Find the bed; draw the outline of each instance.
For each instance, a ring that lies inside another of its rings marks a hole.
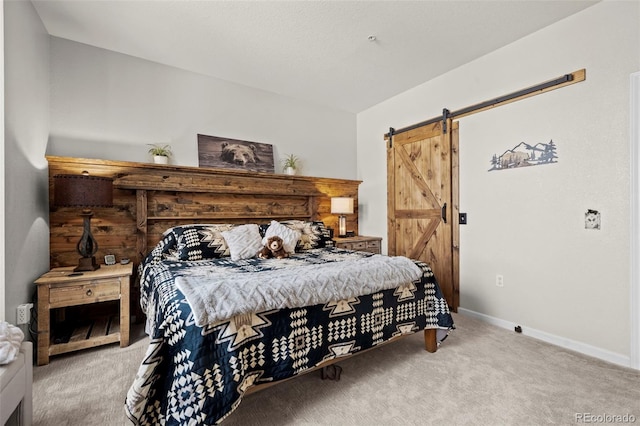
[[[127,397],[126,414],[133,423],[143,425],[158,424],[175,425],[220,423],[237,408],[245,394],[261,387],[297,376],[406,335],[425,329],[426,346],[433,346],[445,338],[453,324],[447,304],[428,265],[400,257],[391,257],[335,248],[322,222],[293,220],[281,222],[273,221],[268,226],[219,224],[197,224],[170,228],[140,266],[141,303],[147,318],[146,328],[151,342]],[[298,232],[292,254],[286,259],[262,259],[248,255],[238,256],[229,237],[232,232],[249,227],[260,242],[277,225]],[[254,299],[257,304],[247,304],[246,299]],[[237,300],[230,308],[227,300]],[[312,288],[305,296],[304,288]]]
[[[265,277],[294,276],[290,283],[301,283],[296,277],[316,275],[292,271],[330,269],[339,264],[382,261],[385,256],[335,249],[326,226],[336,226],[338,219],[330,209],[332,196],[354,198],[354,213],[347,218],[347,228],[358,234],[358,180],[265,173],[91,159],[48,156],[49,178],[51,267],[77,264],[76,243],[84,225],[76,210],[55,206],[54,175],[87,173],[114,179],[114,208],[94,208],[93,232],[100,245],[96,257],[112,254],[118,259],[130,258],[138,270],[131,296],[141,312],[131,312],[135,320],[144,318],[151,342],[126,398],[126,413],[133,424],[204,425],[220,423],[237,408],[244,395],[311,371],[334,366],[336,362],[419,331],[424,333],[426,351],[434,352],[453,326],[448,307],[454,302],[445,299],[428,265],[404,258],[403,267],[418,273],[399,284],[380,280],[391,288],[371,288],[372,279],[355,282],[355,293],[325,301],[302,299],[303,306],[266,305],[248,313],[227,313],[222,319],[208,313],[205,304],[195,299],[196,313],[189,300],[212,269],[228,277],[221,281],[232,287],[233,279],[251,272]],[[252,257],[237,260],[222,233],[253,224],[264,239],[273,221],[299,232],[290,258],[263,261]],[[350,276],[333,277],[323,274],[328,283],[346,282]],[[260,280],[245,278],[249,284]]]

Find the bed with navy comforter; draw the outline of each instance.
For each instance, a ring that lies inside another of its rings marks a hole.
[[[232,260],[222,234],[226,225],[197,225],[169,229],[140,267],[141,305],[147,317],[146,329],[151,341],[127,396],[125,407],[128,418],[136,425],[210,425],[220,423],[238,407],[244,394],[254,386],[278,381],[302,374],[319,366],[384,343],[391,339],[425,329],[438,329],[438,337],[441,341],[453,327],[453,321],[446,302],[428,265],[423,262],[334,248],[321,223],[292,221],[287,226],[301,230],[295,253],[284,259],[260,259],[256,257]]]

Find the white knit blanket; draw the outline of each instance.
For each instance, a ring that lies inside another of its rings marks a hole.
[[[16,358],[22,342],[24,338],[24,334],[19,328],[4,321],[0,321],[0,365],[8,364]]]
[[[187,276],[178,276],[175,281],[177,286],[185,296],[192,309],[196,323],[200,326],[213,323],[239,315],[276,309],[303,307],[365,295],[392,288],[417,280],[421,277],[423,271],[411,260],[402,256],[393,257],[376,255],[355,260],[289,267],[276,270],[268,270],[252,272],[235,272],[230,268],[204,268]]]

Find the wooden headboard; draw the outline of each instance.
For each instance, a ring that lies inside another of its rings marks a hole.
[[[328,227],[336,228],[338,218],[330,213],[330,197],[354,197],[354,214],[347,216],[347,229],[358,232],[358,187],[361,181],[204,168],[64,157],[47,156],[49,167],[50,267],[75,265],[79,262],[76,245],[82,234],[82,219],[77,209],[54,207],[53,176],[60,174],[80,174],[85,171],[92,175],[114,178],[114,206],[110,208],[95,208],[91,224],[92,232],[99,246],[96,256],[100,262],[106,254],[114,254],[118,260],[127,257],[137,264],[158,241],[166,228],[189,223],[267,223],[272,219],[322,220]]]

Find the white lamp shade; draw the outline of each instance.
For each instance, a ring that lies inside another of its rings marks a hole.
[[[332,197],[331,200],[331,214],[353,214],[354,210],[354,199],[349,197]]]

